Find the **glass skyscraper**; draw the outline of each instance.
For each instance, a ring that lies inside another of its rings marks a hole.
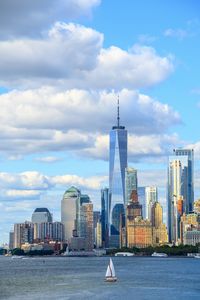
[[[101,215],[102,239],[102,243],[104,247],[108,247],[109,243],[108,240],[109,240],[108,236],[109,232],[109,189],[107,188],[105,188],[101,190]]]
[[[193,150],[185,149],[174,149],[174,155],[169,157],[168,178],[168,225],[169,241],[176,244],[179,242],[180,234],[180,225],[179,227],[180,219],[180,213],[178,207],[181,207],[181,210],[187,214],[193,211],[194,193],[193,172]]]
[[[137,191],[137,170],[129,167],[130,168],[126,168],[125,173],[125,203],[126,205],[130,202],[131,198],[131,194],[133,190],[136,191]]]
[[[119,100],[118,103],[117,125],[112,127],[110,134],[109,161],[109,198],[110,206],[109,204],[110,209],[109,218],[110,227],[109,232],[109,240],[110,246],[117,247],[119,246],[120,222],[120,218],[125,213],[124,209],[125,201],[125,170],[127,166],[127,131],[124,126],[120,126],[119,107]]]
[[[184,210],[186,213],[187,214],[193,211],[194,195],[194,150],[192,149],[174,149],[174,155],[180,160],[182,160],[182,157],[186,156],[187,160],[187,169],[185,169],[185,173],[184,175],[185,177],[184,186],[181,188],[185,190],[184,191],[186,200]]]

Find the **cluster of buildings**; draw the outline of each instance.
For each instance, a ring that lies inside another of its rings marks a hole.
[[[156,186],[138,187],[137,170],[128,166],[127,135],[127,130],[120,124],[119,107],[118,101],[117,114],[117,123],[110,132],[109,159],[109,187],[101,190],[101,211],[94,211],[92,202],[89,196],[81,193],[79,189],[73,186],[66,191],[61,202],[61,222],[53,222],[51,215],[47,208],[37,208],[32,215],[32,221],[14,225],[14,231],[10,235],[10,246],[23,248],[29,244],[34,246],[44,244],[53,245],[58,248],[68,244],[69,249],[73,251],[81,250],[90,251],[94,248],[144,247],[168,244],[178,245],[183,244],[195,245],[200,242],[200,199],[194,203],[194,155],[193,150],[187,149],[174,149],[173,155],[169,157],[168,170],[168,177],[167,198],[168,208],[167,212],[168,220],[168,229],[163,222],[163,210],[161,205],[158,200],[158,191]]]

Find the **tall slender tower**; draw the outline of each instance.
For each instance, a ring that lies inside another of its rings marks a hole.
[[[119,245],[120,224],[121,216],[124,216],[125,212],[124,208],[125,202],[125,170],[127,166],[127,131],[124,126],[120,126],[119,103],[119,98],[118,96],[117,115],[117,125],[112,127],[110,134],[109,161],[109,200],[110,204],[109,221],[110,225],[109,232],[109,243],[110,247],[118,247]]]
[[[193,159],[194,153],[192,149],[174,149],[174,155],[169,157],[168,178],[168,221],[169,241],[171,242],[178,243],[180,238],[180,227],[179,225],[180,221],[180,217],[183,212],[187,214],[193,211],[194,193],[194,182],[193,180],[194,176]]]

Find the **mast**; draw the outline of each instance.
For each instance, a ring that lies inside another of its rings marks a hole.
[[[118,94],[117,108],[117,125],[118,129],[120,125],[120,121],[119,108],[119,96]]]

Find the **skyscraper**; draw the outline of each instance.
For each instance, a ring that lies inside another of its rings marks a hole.
[[[193,156],[194,154],[192,149],[173,149],[174,155],[169,157],[168,178],[168,223],[169,241],[172,242],[177,243],[180,238],[180,228],[179,224],[180,220],[180,217],[183,212],[187,214],[193,211],[194,193],[193,171]]]
[[[102,240],[102,244],[104,247],[108,247],[108,243],[109,225],[109,189],[107,188],[105,188],[101,190],[101,222]]]
[[[151,208],[154,203],[157,202],[158,198],[157,187],[155,186],[148,186],[146,187],[145,188],[145,195],[146,201],[145,210],[146,208],[145,214],[145,218],[151,220]]]
[[[181,161],[186,157],[185,159],[187,160],[187,165],[183,167],[187,168],[184,171],[184,182],[182,179],[182,194],[185,193],[185,200],[184,212],[187,214],[192,212],[193,211],[194,195],[194,153],[193,149],[175,149],[173,150],[175,157]]]
[[[168,180],[168,225],[169,237],[169,241],[178,244],[179,232],[178,211],[178,200],[181,196],[181,189],[182,169],[182,165],[180,160],[176,159],[173,158],[175,157],[170,157],[169,163]]]
[[[52,222],[52,216],[47,208],[36,208],[32,215],[32,223],[41,223]]]
[[[125,204],[127,205],[131,199],[131,194],[133,190],[137,191],[137,170],[129,167],[130,168],[126,168],[125,173]]]
[[[125,127],[120,125],[119,108],[119,100],[118,98],[117,115],[117,125],[112,127],[110,134],[109,161],[109,200],[110,204],[109,221],[110,225],[109,232],[109,239],[110,245],[117,247],[119,246],[119,230],[120,232],[119,223],[120,215],[124,214],[125,196],[125,170],[127,166],[127,130],[125,130]]]
[[[76,212],[77,205],[77,201],[80,201],[81,193],[78,189],[72,186],[71,188],[70,188],[64,193],[63,198],[61,202],[61,222],[63,223],[64,227],[64,232],[65,240],[67,240],[69,242],[72,236],[72,233],[75,228],[76,215],[77,211]]]

